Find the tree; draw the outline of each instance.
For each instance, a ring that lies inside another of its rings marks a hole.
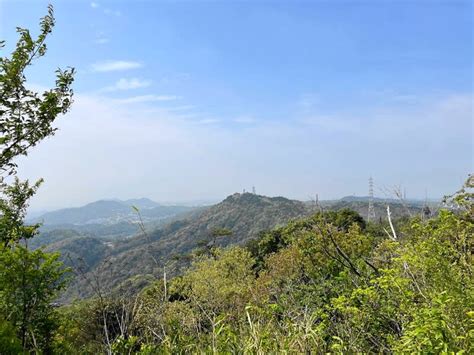
[[[52,6],[48,6],[48,14],[40,21],[40,35],[34,40],[27,29],[18,28],[19,39],[11,57],[0,57],[0,296],[0,317],[6,322],[1,324],[0,344],[8,344],[13,350],[20,339],[23,350],[29,352],[51,353],[53,332],[56,326],[52,302],[65,284],[64,274],[66,271],[57,259],[59,255],[45,253],[40,250],[31,252],[27,246],[27,240],[37,234],[38,225],[26,226],[24,220],[29,200],[40,186],[42,180],[31,185],[28,181],[22,182],[15,176],[17,167],[15,160],[18,156],[27,155],[28,151],[46,137],[53,135],[56,130],[52,125],[58,116],[67,112],[71,106],[73,92],[71,88],[74,76],[74,69],[56,70],[56,83],[55,87],[40,94],[27,89],[25,70],[46,53],[46,39],[53,29],[55,22]],[[13,330],[17,337],[8,337],[9,331]],[[14,176],[13,182],[7,183],[10,176]],[[4,48],[4,41],[0,41],[0,48]]]
[[[14,159],[21,155],[27,155],[28,150],[33,147],[46,137],[53,135],[56,130],[52,125],[58,115],[66,113],[71,106],[73,93],[71,86],[74,76],[74,68],[65,70],[57,69],[56,86],[40,95],[26,88],[26,82],[25,69],[33,64],[35,60],[45,55],[47,49],[46,44],[46,38],[52,32],[55,22],[52,5],[48,9],[48,14],[40,21],[40,33],[36,40],[32,38],[30,33],[27,29],[17,28],[20,38],[10,58],[0,57],[0,171],[9,175],[14,174],[16,166]],[[4,48],[4,41],[0,41],[0,48]]]
[[[52,254],[46,253],[39,249],[32,251],[21,245],[4,250],[0,254],[0,314],[7,315],[8,320],[16,329],[24,349],[41,349],[46,352],[51,349],[53,331],[55,327],[54,306],[53,302],[57,296],[58,292],[65,286],[66,282],[64,275],[67,271],[58,260],[59,253]]]

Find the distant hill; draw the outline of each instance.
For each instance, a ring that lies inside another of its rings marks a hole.
[[[247,193],[243,194],[235,193],[216,205],[201,210],[184,219],[176,221],[147,234],[109,243],[106,255],[108,264],[106,273],[101,273],[101,278],[103,285],[106,289],[112,289],[126,280],[137,275],[154,275],[161,273],[161,267],[167,263],[170,273],[178,273],[180,267],[186,264],[182,257],[201,245],[211,241],[211,233],[214,228],[225,228],[232,231],[232,235],[224,237],[218,239],[218,245],[241,244],[256,236],[260,231],[267,230],[286,223],[290,220],[308,215],[310,211],[303,202],[291,200],[281,197],[267,197]],[[90,295],[91,290],[87,288],[87,283],[80,279],[76,279],[75,283],[71,286],[66,297],[70,298],[76,296],[82,297]],[[92,278],[97,269],[91,269],[87,276]]]
[[[108,224],[112,224],[125,221],[137,221],[137,215],[132,206],[139,208],[143,217],[148,220],[162,218],[171,216],[191,210],[193,207],[177,206],[163,206],[151,200],[144,198],[139,199],[133,199],[124,201],[116,200],[102,200],[90,203],[81,207],[62,209],[46,213],[32,220],[34,222],[40,222],[46,225],[63,225]]]

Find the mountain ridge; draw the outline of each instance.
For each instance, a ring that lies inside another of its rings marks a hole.
[[[268,197],[247,193],[243,194],[237,193],[227,197],[218,204],[193,212],[188,216],[145,234],[141,233],[129,238],[108,243],[108,248],[104,256],[108,264],[107,273],[102,274],[102,283],[106,289],[111,289],[130,278],[139,275],[154,275],[161,272],[162,265],[167,265],[170,274],[178,274],[183,267],[188,264],[186,255],[212,240],[212,231],[217,228],[225,228],[233,233],[229,236],[220,238],[216,244],[220,246],[225,246],[231,244],[243,244],[257,236],[259,232],[284,224],[293,219],[304,217],[310,213],[308,207],[301,201],[290,200],[283,197]],[[65,297],[69,298],[89,296],[91,291],[83,280],[93,276],[100,266],[100,262],[93,261],[94,265],[82,279],[76,279]],[[67,243],[62,242],[62,251]],[[73,240],[71,245],[76,245],[77,241]]]

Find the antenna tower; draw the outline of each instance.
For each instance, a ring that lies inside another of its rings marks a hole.
[[[256,193],[256,190],[254,185],[252,188],[252,192],[255,196]]]
[[[375,220],[375,211],[373,202],[374,198],[373,185],[373,179],[371,176],[369,179],[369,197],[368,214],[367,221],[369,222],[373,220]]]

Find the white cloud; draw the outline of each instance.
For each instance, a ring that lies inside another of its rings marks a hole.
[[[91,2],[90,5],[92,8],[98,8],[100,5],[99,4],[95,2]]]
[[[118,71],[122,71],[139,68],[143,66],[141,63],[134,61],[115,60],[117,61],[107,61],[95,63],[92,66],[92,70],[95,72],[103,72]]]
[[[179,96],[169,95],[154,95],[150,94],[148,95],[143,95],[126,98],[117,100],[119,103],[145,103],[150,102],[169,101],[173,101],[181,98]]]
[[[129,78],[131,79],[124,78],[120,78],[114,85],[106,87],[101,91],[109,92],[114,91],[125,90],[129,90],[148,87],[153,83],[149,80],[144,80],[137,78]]]

